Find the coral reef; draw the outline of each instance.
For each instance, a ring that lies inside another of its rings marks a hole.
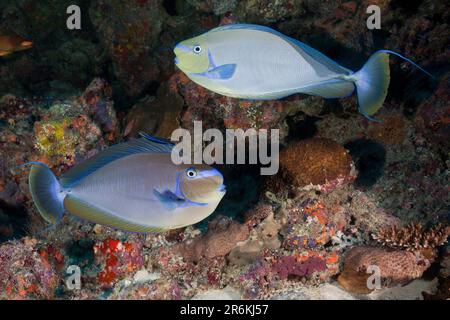
[[[282,256],[279,260],[275,262],[274,267],[274,271],[278,274],[281,279],[285,279],[292,276],[299,277],[309,276],[315,272],[320,272],[326,270],[326,264],[324,260],[316,257],[309,258],[303,262],[299,262],[295,256]]]
[[[54,297],[60,278],[43,251],[39,251],[36,247],[37,240],[29,238],[25,238],[20,241],[16,241],[0,246],[0,270],[3,270],[0,274],[0,297],[3,299],[49,299]]]
[[[259,203],[249,210],[244,214],[244,221],[251,226],[254,226],[258,224],[270,215],[273,214],[273,210],[272,206],[268,203],[261,203],[263,202]]]
[[[119,240],[111,239],[105,239],[105,240],[94,245],[94,253],[97,264],[103,266],[101,271],[98,275],[98,280],[101,285],[110,285],[116,280],[129,274],[130,273],[140,269],[143,265],[143,259],[141,251],[142,249],[142,244],[138,242],[123,242]]]
[[[147,86],[153,81],[157,80],[160,74],[160,70],[158,65],[158,61],[154,59],[154,50],[158,43],[158,36],[161,32],[163,27],[166,14],[161,5],[161,1],[143,1],[141,5],[137,6],[133,3],[123,2],[112,3],[108,1],[99,0],[93,2],[89,11],[89,15],[103,45],[107,49],[112,62],[115,74],[120,81],[128,95],[138,95]]]
[[[213,258],[227,255],[236,245],[239,242],[246,240],[249,235],[248,227],[226,218],[220,218],[220,217],[215,220],[211,221],[208,226],[208,231],[205,235],[198,238],[189,244],[184,244],[179,247],[180,253],[186,259],[192,261],[197,261],[203,258]]]
[[[256,260],[264,255],[264,252],[276,250],[282,245],[278,237],[278,233],[281,227],[281,225],[274,218],[274,213],[270,212],[266,218],[255,228],[251,230],[250,234],[247,240],[236,244],[236,245],[230,253],[228,259],[232,265],[245,265]],[[259,212],[260,209],[256,208]],[[265,208],[266,211],[269,208]]]
[[[183,99],[178,95],[174,95],[170,94],[168,86],[168,81],[159,88],[155,97],[147,96],[143,98],[135,105],[132,108],[127,115],[124,121],[124,137],[136,137],[140,131],[156,136],[165,138],[169,138],[174,130],[179,127],[179,123],[184,103]]]
[[[449,147],[450,135],[449,113],[450,113],[449,107],[447,101],[449,101],[450,75],[447,73],[441,78],[434,94],[420,104],[416,116],[417,124],[423,134],[427,136],[431,143],[439,148],[445,149]]]
[[[115,112],[111,98],[111,88],[104,80],[98,79],[94,79],[81,96],[71,101],[56,103],[46,110],[39,116],[42,118],[34,123],[34,131],[36,139],[36,145],[41,155],[41,161],[48,164],[51,167],[58,166],[62,164],[69,166],[73,165],[75,160],[81,156],[85,156],[90,151],[106,142],[114,140],[118,130],[118,125]],[[107,139],[102,139],[104,134]]]
[[[250,128],[261,129],[280,128],[280,140],[287,136],[287,127],[286,120],[287,116],[295,114],[299,110],[300,106],[295,100],[285,102],[275,101],[260,101],[252,102],[218,95],[192,82],[182,72],[176,72],[169,80],[169,86],[171,94],[179,95],[184,101],[185,107],[181,116],[180,123],[185,128],[192,129],[194,119],[203,121],[205,129],[210,128],[216,128],[221,129],[226,128],[235,129],[239,128],[245,130]]]
[[[33,41],[33,48],[0,59],[0,299],[199,299],[207,297],[258,299],[264,298],[283,299],[420,299],[424,297],[428,299],[449,299],[450,266],[448,236],[450,219],[449,176],[449,38],[449,2],[443,0],[408,3],[404,1],[330,1],[254,0],[248,1],[190,0],[186,1],[144,0],[131,1],[79,0],[82,13],[82,30],[66,30],[68,0],[48,1],[0,1],[0,35],[13,33]],[[280,129],[280,173],[261,179],[256,166],[222,166],[228,193],[212,217],[194,226],[163,233],[144,235],[128,234],[65,215],[59,225],[46,229],[32,202],[27,183],[27,168],[17,168],[28,161],[44,161],[59,176],[72,166],[116,142],[137,137],[140,131],[166,138],[178,127],[193,129],[193,120],[202,120],[204,129]],[[359,114],[356,96],[335,99],[298,95],[275,101],[245,101],[215,94],[189,80],[173,63],[173,46],[180,41],[227,23],[254,23],[270,26],[309,45],[353,71],[359,70],[373,51],[391,49],[415,61],[436,77],[431,80],[406,62],[391,56],[391,80],[387,99],[375,117],[383,122],[372,122]],[[366,8],[373,3],[381,7],[382,30],[368,30]],[[82,289],[67,290],[65,281],[69,264],[81,267]],[[383,289],[371,291],[367,286],[370,265],[380,266]]]

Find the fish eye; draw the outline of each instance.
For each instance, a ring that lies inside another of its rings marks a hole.
[[[197,176],[197,172],[196,169],[192,168],[188,168],[186,171],[186,174],[188,178],[193,178]]]
[[[202,52],[202,48],[198,45],[194,46],[193,49],[194,53],[198,54]]]

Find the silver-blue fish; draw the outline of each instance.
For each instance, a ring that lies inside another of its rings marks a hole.
[[[255,100],[279,99],[297,93],[301,93],[319,96],[326,98],[341,98],[351,95],[356,88],[360,112],[368,118],[380,109],[386,97],[390,79],[389,54],[394,54],[411,63],[426,73],[432,76],[410,60],[394,52],[387,50],[381,50],[374,53],[360,71],[354,72],[340,65],[313,48],[299,41],[284,35],[268,27],[249,24],[230,24],[213,29],[201,35],[181,42],[175,46],[175,64],[194,82],[212,91],[227,96]]]
[[[217,170],[206,165],[174,165],[171,159],[172,144],[144,134],[143,137],[110,147],[72,168],[58,180],[45,164],[37,162],[30,163],[29,186],[32,197],[37,208],[45,220],[54,224],[61,219],[65,211],[86,220],[125,231],[146,233],[178,228],[194,224],[204,219],[214,211],[226,192],[222,174]]]

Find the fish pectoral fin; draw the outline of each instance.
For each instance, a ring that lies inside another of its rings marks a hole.
[[[145,233],[160,232],[164,230],[159,228],[143,225],[126,220],[115,215],[107,211],[89,203],[69,194],[64,200],[64,207],[68,212],[81,219],[117,229],[132,232]]]
[[[236,64],[227,64],[217,67],[213,68],[212,70],[208,71],[208,74],[210,74],[212,78],[217,79],[226,80],[224,79],[229,79],[234,75],[236,67]]]
[[[164,192],[159,192],[158,190],[154,190],[153,192],[156,197],[164,206],[167,210],[173,210],[180,206],[179,205],[178,202],[183,202],[184,200],[179,198],[174,193],[169,190],[165,190]]]
[[[235,71],[236,67],[236,64],[226,64],[213,68],[207,72],[197,73],[192,73],[189,75],[196,76],[201,76],[206,77],[211,79],[222,80],[230,79],[233,75]]]
[[[351,81],[340,79],[332,79],[315,84],[300,88],[298,92],[301,93],[313,95],[318,96],[325,98],[341,98],[346,97],[352,94],[355,88],[355,84]]]
[[[207,203],[203,203],[195,202],[185,199],[180,198],[176,194],[169,190],[166,190],[162,192],[155,190],[153,192],[156,197],[164,206],[167,210],[175,210],[176,208],[180,208],[192,206],[203,206],[207,205]]]

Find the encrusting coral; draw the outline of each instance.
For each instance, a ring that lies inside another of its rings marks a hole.
[[[178,251],[185,260],[190,261],[197,261],[203,258],[213,258],[227,255],[236,245],[239,242],[246,240],[249,235],[249,228],[244,224],[240,224],[235,221],[222,217],[219,217],[208,224],[208,231],[205,235],[195,238],[192,243],[187,244],[185,243],[178,246]]]
[[[450,226],[446,226],[439,224],[427,230],[425,230],[422,224],[416,223],[412,223],[403,227],[392,226],[391,228],[382,229],[372,235],[375,240],[384,246],[404,249],[411,251],[425,249],[433,249],[444,244],[447,240],[450,234]]]

